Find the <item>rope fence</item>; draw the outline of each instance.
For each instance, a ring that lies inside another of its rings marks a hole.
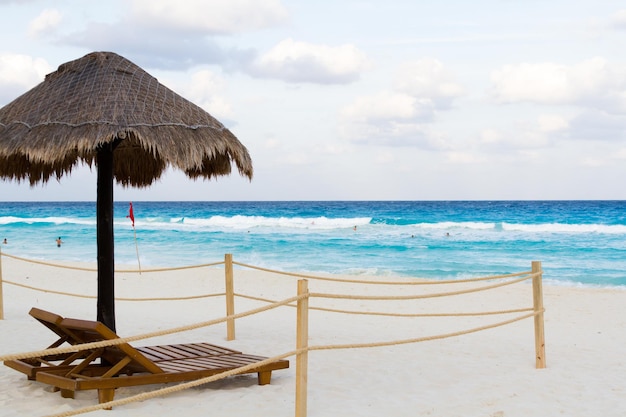
[[[54,417],[70,416],[146,400],[191,388],[247,371],[267,363],[292,356],[296,356],[295,397],[295,417],[306,417],[307,409],[308,353],[312,351],[323,351],[343,349],[359,349],[408,344],[450,338],[508,325],[526,319],[533,318],[535,334],[535,368],[546,367],[545,356],[544,316],[541,261],[532,262],[531,270],[516,273],[458,280],[414,280],[398,281],[365,280],[318,276],[273,270],[233,261],[231,254],[226,254],[223,261],[183,267],[144,269],[140,273],[162,272],[224,265],[224,281],[225,291],[220,293],[171,297],[143,298],[115,298],[120,301],[136,302],[147,301],[181,301],[217,297],[225,297],[226,313],[224,317],[179,327],[122,338],[20,353],[0,355],[0,361],[17,360],[99,349],[156,337],[184,332],[223,323],[227,326],[227,340],[235,340],[235,326],[236,320],[281,307],[296,307],[296,321],[297,325],[295,350],[240,368],[209,377],[113,401],[49,416]],[[383,341],[309,346],[309,311],[319,311],[338,314],[398,317],[467,317],[474,316],[517,315],[505,320],[441,334]],[[531,307],[512,308],[499,310],[452,312],[417,312],[362,311],[309,305],[312,299],[375,301],[408,301],[457,296],[493,290],[527,281],[532,280],[533,303]],[[296,296],[277,301],[262,297],[235,292],[235,266],[283,276],[298,278],[298,292]],[[402,286],[453,284],[482,284],[471,288],[422,294],[382,295],[369,295],[311,292],[308,288],[308,280],[316,280],[346,284]],[[72,266],[32,260],[0,252],[0,319],[4,319],[4,305],[2,287],[6,284],[34,291],[70,297],[95,299],[96,296],[45,289],[12,281],[2,280],[2,258],[6,257],[21,262],[29,262],[45,266],[95,272],[96,269]],[[235,314],[235,297],[263,303],[263,306]],[[117,270],[116,272],[139,272],[136,270]]]

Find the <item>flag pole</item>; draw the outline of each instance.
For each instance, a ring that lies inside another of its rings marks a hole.
[[[141,268],[140,259],[139,255],[137,238],[136,231],[136,230],[133,224],[134,237],[136,249],[136,251],[138,263],[139,274],[141,275]]]

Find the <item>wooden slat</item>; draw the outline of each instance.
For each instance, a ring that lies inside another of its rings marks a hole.
[[[193,343],[189,344],[173,345],[173,346],[196,356],[204,356],[223,355],[240,353],[242,352],[231,349],[207,343]]]
[[[193,371],[211,370],[215,369],[228,370],[259,362],[267,358],[260,356],[239,354],[227,355],[189,359],[183,360],[169,361],[160,363],[161,368],[167,373],[176,372],[181,372],[182,370]],[[279,361],[260,368],[275,369],[282,369],[288,367],[288,361]]]
[[[142,353],[142,354],[151,360],[157,362],[155,361],[169,360],[174,359],[170,351],[159,346],[149,346],[147,347],[141,347],[136,349]]]
[[[164,345],[138,347],[137,350],[152,361],[158,362],[166,360],[173,360],[184,359],[192,357],[198,357],[222,355],[241,353],[241,352],[231,349],[206,343],[192,343],[188,344]]]

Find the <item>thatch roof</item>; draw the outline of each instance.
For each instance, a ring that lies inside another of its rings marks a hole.
[[[208,113],[161,84],[153,77],[129,60],[110,52],[94,52],[76,60],[60,65],[57,71],[47,75],[43,82],[0,109],[0,178],[20,180],[28,179],[32,185],[53,177],[59,178],[80,163],[95,164],[97,149],[104,144],[119,142],[114,152],[114,176],[118,183],[140,187],[151,185],[169,165],[182,170],[192,178],[210,178],[231,173],[231,162],[236,164],[240,174],[252,178],[253,171],[251,159],[247,150],[232,133]]]

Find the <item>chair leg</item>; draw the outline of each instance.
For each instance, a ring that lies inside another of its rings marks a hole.
[[[75,392],[72,390],[64,389],[60,389],[61,395],[63,398],[67,398],[74,399]],[[57,387],[56,389],[58,389]]]
[[[108,388],[104,389],[98,389],[98,394],[99,402],[100,404],[105,403],[111,401],[113,401],[115,392],[115,388]],[[111,410],[113,408],[109,407],[108,406],[107,410]]]
[[[271,378],[271,371],[266,371],[264,372],[258,372],[258,385],[263,385],[270,384]]]

